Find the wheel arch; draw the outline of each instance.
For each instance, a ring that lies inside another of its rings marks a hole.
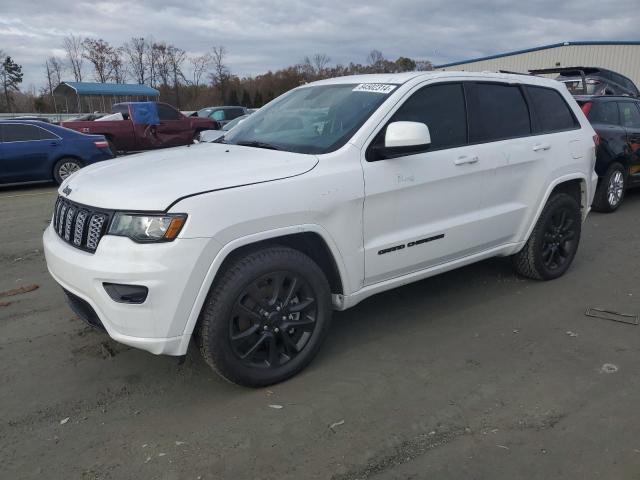
[[[555,193],[566,193],[574,197],[578,202],[581,208],[581,212],[582,220],[585,220],[590,208],[590,200],[593,192],[589,192],[588,179],[581,173],[576,173],[563,176],[558,178],[551,182],[546,191],[542,201],[539,205],[535,215],[528,228],[524,241],[528,240],[542,212],[550,197]]]
[[[183,332],[183,344],[180,350],[186,352],[189,339],[197,324],[206,299],[215,281],[221,274],[226,266],[235,259],[251,251],[270,246],[287,246],[298,250],[307,255],[314,260],[327,276],[332,294],[341,296],[349,288],[346,268],[339,249],[328,233],[318,225],[302,225],[263,232],[239,238],[225,244],[218,252],[212,262],[196,297]]]

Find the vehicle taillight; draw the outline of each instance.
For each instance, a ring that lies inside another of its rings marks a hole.
[[[600,142],[600,136],[596,133],[593,137],[594,143],[596,147],[599,146]]]
[[[94,143],[97,148],[102,149],[108,149],[109,147],[109,145],[107,141],[95,141]]]
[[[581,107],[582,110],[586,117],[589,113],[592,107],[592,102],[585,102]]]

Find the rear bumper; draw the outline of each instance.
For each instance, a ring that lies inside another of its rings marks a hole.
[[[185,332],[185,328],[208,267],[212,262],[202,257],[211,239],[179,239],[173,242],[158,244],[137,244],[124,237],[104,236],[94,255],[75,248],[61,240],[50,226],[44,232],[43,241],[48,270],[54,279],[68,292],[67,299],[76,314],[92,325],[103,329],[116,341],[157,354],[182,355],[186,353],[191,332]],[[149,288],[147,299],[141,304],[120,303],[113,300],[104,288],[104,282],[134,285],[143,285]]]

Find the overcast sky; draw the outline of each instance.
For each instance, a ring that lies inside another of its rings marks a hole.
[[[192,54],[202,53],[214,45],[225,45],[228,51],[227,63],[233,74],[254,75],[300,62],[306,54],[327,53],[333,63],[363,62],[371,49],[381,50],[386,58],[394,59],[400,56],[429,60],[437,64],[563,41],[592,40],[638,40],[640,20],[639,0],[563,0],[532,0],[525,2],[509,0],[424,0],[324,0],[312,2],[289,0],[142,0],[136,1],[0,0],[0,48],[25,67],[24,87],[44,84],[42,63],[50,55],[64,55],[61,45],[64,36],[70,34],[102,38],[118,46],[134,35],[170,42]],[[86,78],[93,80],[86,65]]]

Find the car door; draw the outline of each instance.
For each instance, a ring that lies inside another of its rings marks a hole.
[[[490,225],[485,222],[484,199],[487,189],[487,180],[494,167],[493,160],[478,155],[476,146],[468,145],[465,97],[462,82],[426,85],[413,91],[379,131],[363,154],[362,162],[365,184],[364,221],[365,284],[371,284],[447,262],[493,246],[496,242]],[[368,161],[366,152],[383,142],[386,126],[393,121],[413,121],[425,123],[429,127],[432,142],[428,152],[375,161]]]
[[[0,171],[0,183],[16,183],[48,180],[52,178],[52,166],[50,160],[55,154],[56,149],[59,148],[61,140],[57,135],[35,125],[11,122],[7,122],[1,125],[2,133],[2,167]]]
[[[629,184],[637,184],[640,180],[640,111],[638,102],[631,100],[618,102],[621,120],[622,124],[625,129],[627,138],[626,145],[626,152],[630,160],[629,167],[629,176],[628,178]]]
[[[184,145],[192,143],[194,133],[188,120],[178,111],[168,105],[162,104],[157,104],[158,115],[160,123],[156,128],[156,137],[160,140],[163,147],[168,146],[175,146]]]

